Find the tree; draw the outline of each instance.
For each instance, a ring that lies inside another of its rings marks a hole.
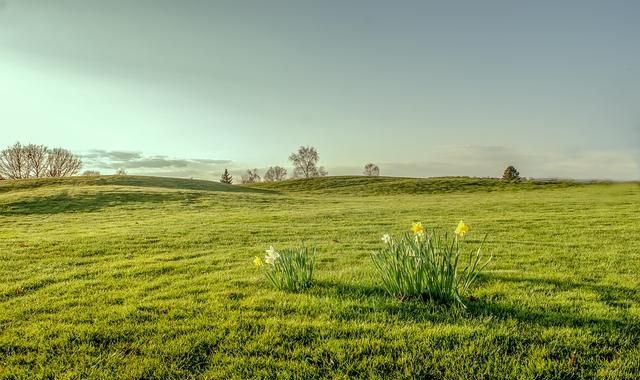
[[[7,179],[19,179],[49,177],[61,177],[74,175],[79,171],[82,165],[82,161],[76,156],[67,150],[60,148],[50,149],[43,145],[39,145],[31,144],[23,146],[19,142],[5,149],[0,152],[0,176]]]
[[[8,147],[0,152],[0,176],[1,176],[7,179],[19,179],[28,178],[29,173],[23,147],[18,141],[15,145]]]
[[[264,176],[264,180],[265,182],[269,182],[280,181],[286,179],[287,173],[286,169],[283,168],[279,166],[274,166],[276,167],[269,167],[269,169],[265,172]]]
[[[42,145],[29,144],[29,145],[23,147],[23,152],[25,159],[28,173],[28,177],[40,178],[47,175],[48,160],[49,150],[46,146]]]
[[[328,173],[322,166],[318,167],[317,164],[319,160],[319,155],[316,149],[310,146],[305,147],[301,145],[297,152],[298,153],[293,153],[289,156],[289,160],[294,164],[294,178],[309,178],[322,176],[326,176]]]
[[[380,174],[380,170],[378,166],[372,163],[368,163],[364,168],[364,173],[362,173],[366,176],[379,176]]]
[[[257,183],[261,181],[261,177],[258,173],[256,168],[250,170],[249,171],[248,169],[245,175],[241,177],[241,183],[246,184]]]
[[[124,168],[120,168],[116,171],[115,175],[122,176],[126,176],[127,174],[126,170]]]
[[[230,174],[228,170],[225,168],[224,172],[221,177],[220,182],[223,183],[228,184],[232,184],[233,182],[233,178]]]
[[[87,170],[82,173],[83,176],[99,176],[101,175],[99,171],[93,170]]]
[[[513,166],[508,166],[504,171],[502,178],[503,181],[518,181],[522,178],[520,178],[520,174],[517,169]]]
[[[55,148],[49,151],[47,159],[47,173],[49,177],[65,177],[74,175],[79,171],[82,165],[82,161],[77,157],[67,150],[60,148]]]

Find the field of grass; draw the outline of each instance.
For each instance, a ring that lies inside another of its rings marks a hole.
[[[502,184],[490,179],[447,178],[418,180],[408,179],[343,177],[296,181],[246,188],[199,181],[124,176],[120,177],[82,177],[64,180],[0,181],[0,379],[227,379],[269,378],[564,379],[636,379],[640,377],[640,241],[638,237],[640,186],[636,183],[619,184],[543,183]],[[473,290],[466,311],[415,301],[397,301],[385,295],[376,279],[369,253],[380,246],[380,235],[404,231],[415,221],[452,230],[461,218],[473,228],[467,239],[476,243],[487,233],[486,250],[494,259]],[[303,240],[318,246],[317,282],[310,290],[295,294],[273,290],[250,262],[270,245],[281,247],[297,245]]]

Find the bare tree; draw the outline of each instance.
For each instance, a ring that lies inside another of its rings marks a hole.
[[[18,142],[10,147],[8,147],[0,152],[0,176],[1,176],[7,179],[17,179],[28,178],[29,173],[23,146]]]
[[[287,173],[286,169],[279,166],[274,166],[276,167],[269,167],[269,169],[265,172],[264,176],[264,180],[265,182],[269,182],[280,181],[286,179]]]
[[[47,176],[47,166],[49,150],[46,146],[42,145],[29,144],[23,147],[23,152],[25,161],[26,161],[28,177],[32,177],[39,178]]]
[[[380,174],[380,170],[378,166],[372,163],[368,163],[364,168],[364,173],[362,173],[366,176],[379,176]]]
[[[83,176],[99,176],[102,174],[98,171],[94,170],[87,170],[82,173]]]
[[[50,149],[43,145],[39,145],[31,144],[23,146],[18,142],[12,146],[0,151],[0,176],[7,179],[19,179],[49,177],[61,177],[74,175],[79,171],[82,164],[80,159],[67,150],[60,148]]]
[[[119,176],[126,176],[127,174],[126,170],[124,168],[121,168],[117,169],[117,170],[115,174]]]
[[[79,171],[82,165],[82,161],[77,157],[67,150],[60,148],[55,148],[49,151],[47,159],[47,175],[50,177],[65,177],[74,175]]]
[[[318,167],[317,164],[319,160],[319,155],[316,149],[310,146],[305,147],[301,145],[297,152],[298,153],[293,153],[289,156],[289,160],[294,164],[294,178],[309,178],[314,177],[325,176],[329,173],[322,166]]]
[[[242,176],[241,181],[244,185],[245,184],[257,183],[261,181],[261,178],[256,169],[255,167],[254,169],[248,170],[244,176]]]

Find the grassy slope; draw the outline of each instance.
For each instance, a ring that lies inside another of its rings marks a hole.
[[[139,179],[147,186],[126,187],[122,183],[94,186],[89,183],[59,184],[28,189],[26,184],[11,185],[22,189],[0,192],[0,378],[58,376],[62,378],[248,378],[254,376],[289,378],[339,377],[348,378],[587,378],[636,379],[640,371],[640,277],[637,270],[640,241],[635,237],[637,216],[640,211],[640,189],[637,184],[558,186],[529,191],[469,192],[464,187],[447,194],[403,194],[360,197],[338,190],[336,194],[230,192],[156,187],[158,179]],[[378,288],[368,255],[383,232],[399,232],[415,220],[452,229],[461,217],[473,227],[470,243],[489,233],[487,248],[495,257],[490,270],[473,292],[478,299],[464,313],[417,302],[401,302],[387,298]],[[303,240],[316,242],[320,250],[317,286],[303,294],[274,292],[251,266],[251,259],[271,243],[279,248]]]
[[[335,177],[323,177],[308,179],[298,179],[267,183],[252,184],[250,188],[275,190],[287,192],[301,192],[317,194],[375,195],[422,194],[437,194],[463,192],[467,193],[476,192],[511,191],[559,188],[582,186],[588,184],[584,182],[569,181],[539,180],[524,181],[520,183],[506,182],[491,178],[456,177],[414,178],[390,177],[339,176]]]
[[[14,181],[0,181],[0,193],[13,192],[23,190],[30,191],[37,188],[60,187],[74,188],[90,186],[116,186],[167,189],[186,190],[214,191],[231,192],[265,192],[265,190],[229,185],[217,182],[202,180],[141,176],[80,176],[68,178],[54,178],[34,179]]]

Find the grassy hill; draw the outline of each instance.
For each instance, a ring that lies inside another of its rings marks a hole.
[[[22,190],[32,190],[36,188],[47,187],[70,187],[74,188],[92,186],[131,187],[185,190],[217,191],[226,192],[265,192],[257,189],[230,185],[212,181],[174,178],[141,176],[119,176],[82,176],[66,178],[49,178],[0,181],[0,193]]]
[[[640,206],[639,184],[530,183],[513,185],[474,179],[327,178],[247,187],[221,185],[213,182],[124,176],[0,182],[0,379],[64,378],[69,379],[384,378],[491,379],[636,379],[640,373],[640,279],[637,266],[640,241],[635,237]],[[474,245],[488,233],[486,250],[495,257],[475,288],[467,311],[415,301],[402,302],[386,296],[378,283],[369,254],[380,246],[380,234],[404,232],[413,221],[452,230],[461,218],[472,227],[467,240]],[[274,291],[250,262],[271,244],[278,248],[296,245],[303,239],[319,248],[316,286],[299,294]]]
[[[326,194],[379,195],[419,194],[437,194],[463,192],[481,192],[549,189],[584,186],[590,183],[565,180],[530,180],[517,183],[505,182],[492,178],[452,177],[411,178],[393,177],[335,176],[337,177],[322,177],[307,179],[296,179],[277,182],[262,183],[251,185],[252,188],[267,189],[288,192],[301,192],[319,194]]]
[[[0,205],[0,215],[23,214],[48,214],[62,212],[76,212],[95,211],[109,207],[126,206],[130,207],[179,201],[188,203],[207,195],[227,193],[268,194],[273,192],[268,190],[256,189],[219,183],[210,181],[157,177],[133,176],[101,176],[95,177],[51,178],[10,181],[0,181],[0,195],[5,195],[5,203]]]

